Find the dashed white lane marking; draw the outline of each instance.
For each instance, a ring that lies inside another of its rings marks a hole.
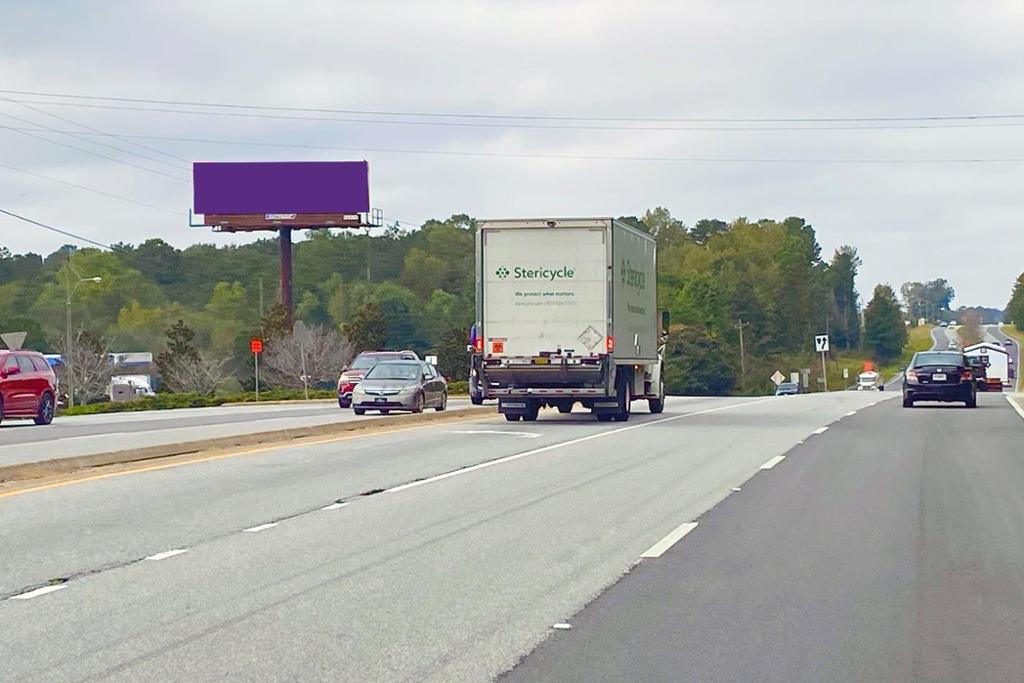
[[[452,430],[447,433],[453,434],[468,435],[491,435],[514,436],[524,438],[537,438],[542,435],[538,433],[524,432],[493,430]]]
[[[773,468],[778,464],[784,460],[787,457],[783,455],[779,455],[774,457],[765,463],[759,468],[762,470],[769,470]]]
[[[10,597],[11,600],[28,600],[43,595],[61,590],[65,588],[67,584],[56,584],[42,587],[17,595]]]
[[[844,415],[844,417],[848,417],[853,416],[857,414],[857,411],[855,410],[848,412]]]
[[[1011,406],[1018,414],[1024,420],[1024,408],[1018,402],[1008,395],[1004,395],[1007,401]]]
[[[743,490],[739,487],[732,487],[731,490],[733,492],[739,492]]]
[[[823,433],[828,430],[829,426],[824,426],[814,430],[813,434],[818,435],[819,435]]]
[[[145,560],[154,561],[158,561],[170,558],[188,552],[188,549],[175,549],[162,552],[144,558]]]
[[[680,525],[652,546],[639,557],[644,558],[655,558],[659,557],[676,543],[698,526],[697,522],[689,522]]]
[[[347,502],[335,502],[321,508],[322,511],[327,511],[340,509],[350,504]]]
[[[561,622],[553,624],[552,628],[559,630],[568,630],[572,628],[571,624],[564,622]]]
[[[260,532],[264,530],[272,528],[277,526],[277,523],[268,523],[244,529],[245,532],[255,533],[256,532]]]
[[[592,434],[575,439],[550,445],[489,461],[387,489],[383,493],[395,493],[444,480],[553,450],[646,427],[680,419],[701,415],[719,411],[751,406],[766,402],[775,400],[775,396],[755,401],[736,403],[648,421],[642,423]]]

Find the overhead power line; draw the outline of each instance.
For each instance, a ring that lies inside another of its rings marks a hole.
[[[235,118],[340,123],[375,125],[445,127],[485,129],[586,130],[591,131],[722,132],[795,131],[850,131],[983,128],[1017,127],[1024,126],[1024,120],[1017,120],[991,123],[949,122],[897,123],[882,125],[813,125],[704,126],[628,125],[550,123],[524,123],[512,121],[476,121],[345,118],[326,116],[300,116],[292,114],[276,114],[257,112],[204,110],[80,102],[27,100],[10,98],[13,102],[105,110],[126,111]],[[1017,115],[1005,115],[1016,120]]]
[[[38,178],[61,184],[95,194],[172,214],[177,216],[181,216],[181,212],[176,210],[127,197],[116,193],[112,193],[45,175],[0,162],[0,167]]]
[[[163,136],[121,135],[125,137],[170,142],[219,145],[372,153],[438,156],[596,161],[654,162],[663,163],[701,163],[724,164],[730,163],[769,164],[928,164],[999,164],[1024,162],[1024,157],[898,158],[766,158],[641,156],[586,154],[552,154],[521,152],[487,152],[481,151],[320,145],[308,144]]]
[[[16,219],[48,230],[106,250],[112,250],[111,246],[57,227],[31,219],[13,212],[0,208],[0,212]]]
[[[218,108],[381,116],[408,116],[430,118],[455,118],[511,120],[570,121],[613,122],[618,121],[677,123],[681,122],[756,123],[896,122],[901,121],[962,121],[1016,119],[1024,119],[1024,113],[943,115],[815,117],[810,116],[790,117],[713,117],[705,116],[683,117],[630,117],[558,115],[439,112],[435,111],[377,110],[277,106],[233,103],[89,95],[0,89],[0,93],[18,95],[83,100]]]
[[[29,104],[21,103],[6,97],[0,97],[0,101],[5,101],[41,114],[73,125],[91,132],[107,135],[105,131],[99,129],[63,116],[49,112]],[[109,149],[141,158],[182,171],[181,163],[172,163],[162,159],[118,146],[92,141],[92,144],[100,145]],[[189,161],[147,146],[139,142],[124,140],[128,144],[143,149],[186,163],[190,163]],[[53,127],[37,122],[18,119],[47,130],[56,131]],[[61,131],[61,134],[80,140],[84,139],[81,134],[68,131]],[[4,114],[11,118],[17,118],[10,114]],[[113,139],[118,136],[108,135]]]
[[[4,129],[51,144],[62,147],[144,171],[180,182],[190,183],[190,180],[131,162],[87,149],[79,147],[48,138],[31,131],[4,125],[0,125],[0,129]],[[10,117],[24,122],[25,119],[0,112],[0,116]]]

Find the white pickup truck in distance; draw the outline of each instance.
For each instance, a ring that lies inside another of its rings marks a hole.
[[[633,400],[646,400],[652,413],[663,411],[665,391],[662,382],[662,332],[659,328],[656,287],[656,242],[650,235],[612,218],[483,220],[477,227],[477,323],[481,342],[479,384],[485,398],[498,398],[500,411],[509,421],[536,419],[540,407],[551,406],[568,413],[578,402],[602,420],[628,420]]]

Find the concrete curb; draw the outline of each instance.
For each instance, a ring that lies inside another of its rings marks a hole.
[[[272,431],[164,445],[18,464],[0,467],[0,484],[73,473],[93,468],[161,459],[210,451],[259,445],[280,444],[283,448],[292,440],[378,430],[399,426],[410,426],[450,421],[458,421],[497,413],[494,406],[486,407],[470,407],[440,412],[394,416]]]

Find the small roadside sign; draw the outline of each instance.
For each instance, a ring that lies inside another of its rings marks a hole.
[[[798,372],[790,372],[790,382],[794,384],[801,385],[800,373]]]
[[[780,371],[776,370],[770,377],[771,381],[777,386],[785,380],[785,377]]]
[[[20,350],[27,336],[27,332],[21,331],[16,332],[11,332],[0,334],[0,340],[2,340],[9,350]]]
[[[252,338],[250,341],[250,349],[252,353],[257,354],[262,353],[263,349],[263,340],[259,338]]]
[[[843,370],[843,378],[848,380],[849,376],[849,368],[844,367]]]
[[[815,335],[815,351],[821,353],[829,351],[829,335]]]

